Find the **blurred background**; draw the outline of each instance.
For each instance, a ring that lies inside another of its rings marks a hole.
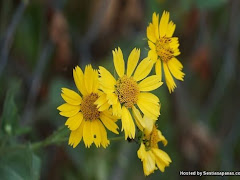
[[[90,62],[96,68],[100,65],[104,66],[113,72],[112,50],[120,45],[124,53],[125,61],[134,47],[141,48],[141,59],[147,56],[148,48],[146,36],[146,28],[151,19],[152,13],[156,12],[161,15],[164,9],[170,12],[170,17],[176,24],[176,30],[174,36],[179,37],[181,54],[178,58],[184,66],[185,77],[184,82],[178,82],[176,91],[170,95],[165,84],[153,93],[159,96],[162,105],[158,125],[168,142],[167,147],[158,146],[168,153],[173,161],[163,174],[158,170],[147,179],[180,179],[179,171],[199,170],[216,171],[240,171],[240,110],[240,81],[239,73],[240,0],[181,0],[177,1],[169,0],[80,0],[37,0],[33,1],[23,0],[0,0],[0,122],[1,126],[0,135],[0,179],[49,179],[53,180],[64,179],[94,179],[98,180],[113,179],[145,179],[142,168],[142,164],[136,153],[139,147],[136,143],[124,141],[112,141],[107,149],[93,147],[86,149],[82,142],[74,149],[65,142],[56,146],[52,145],[32,152],[31,142],[41,141],[53,133],[57,128],[65,123],[66,118],[60,116],[56,108],[63,103],[60,95],[62,86],[76,90],[72,76],[72,69],[77,65],[83,67]],[[222,179],[239,179],[236,177],[225,177]],[[215,176],[204,179],[222,178]],[[108,137],[115,137],[109,131]]]

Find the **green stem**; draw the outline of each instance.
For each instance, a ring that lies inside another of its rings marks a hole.
[[[64,126],[62,126],[51,135],[44,140],[39,142],[33,143],[31,146],[32,149],[35,150],[36,150],[42,147],[45,147],[52,144],[58,144],[62,142],[65,142],[69,139],[66,136],[66,135],[68,131],[68,129]]]
[[[115,141],[124,140],[124,136],[119,136],[121,137],[114,137],[108,139],[111,141]]]
[[[66,126],[62,126],[51,135],[45,139],[39,142],[37,142],[30,144],[31,149],[33,150],[37,150],[41,148],[45,147],[49,145],[55,144],[59,144],[63,142],[67,142],[69,138],[68,139],[67,135],[69,131]],[[29,145],[20,144],[22,145],[18,145],[10,147],[6,149],[1,149],[0,152],[9,151],[9,150],[12,151],[23,148],[27,147]],[[115,141],[124,140],[124,137],[122,136],[118,136],[120,137],[114,137],[108,139],[111,141]]]
[[[68,141],[68,137],[66,137],[66,132],[68,132],[68,129],[64,126],[62,127],[61,127],[51,135],[49,137],[42,141],[38,142],[32,144],[31,147],[34,150],[36,150],[42,147],[45,147],[52,144],[58,144],[63,142],[67,142]],[[118,137],[114,137],[108,139],[111,141],[115,141],[124,140],[124,137],[122,136]]]

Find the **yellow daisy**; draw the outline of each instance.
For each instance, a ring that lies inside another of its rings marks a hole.
[[[121,117],[122,123],[122,131],[125,130],[125,139],[135,137],[135,127],[130,110],[136,115],[140,115],[138,108],[142,111],[141,112],[152,119],[156,120],[160,114],[160,106],[158,97],[148,92],[158,88],[162,85],[161,79],[158,75],[154,75],[147,77],[151,70],[153,65],[152,61],[148,58],[143,59],[137,67],[140,55],[140,49],[134,48],[128,57],[127,68],[125,72],[125,63],[122,52],[120,48],[113,50],[113,60],[114,64],[118,77],[119,78],[115,79],[110,72],[103,67],[100,66],[99,69],[100,79],[99,77],[100,89],[105,93],[96,102],[100,110],[108,109],[110,105],[114,115]],[[143,123],[141,122],[137,122],[137,125]]]
[[[148,53],[148,57],[152,59],[155,63],[156,61],[155,68],[156,74],[161,76],[162,78],[162,64],[165,76],[166,83],[168,87],[170,93],[173,92],[176,87],[176,85],[172,76],[173,76],[177,79],[183,81],[184,75],[185,75],[182,71],[183,66],[182,65],[180,61],[175,57],[179,55],[180,55],[178,38],[176,37],[172,37],[175,30],[176,25],[171,21],[169,23],[169,12],[164,11],[159,24],[159,15],[153,12],[152,21],[147,28],[147,32],[148,44],[150,49]]]
[[[160,171],[163,172],[165,171],[165,167],[169,166],[169,165],[171,162],[171,160],[167,153],[158,148],[158,141],[159,143],[161,140],[165,147],[167,145],[167,141],[160,131],[157,129],[155,125],[151,126],[151,130],[149,130],[149,128],[147,132],[144,132],[144,136],[143,141],[140,146],[139,150],[137,152],[138,157],[140,158],[143,163],[143,170],[145,175],[147,176],[152,173],[157,169],[156,166],[157,166]]]
[[[113,116],[111,110],[107,109],[103,111],[99,111],[94,103],[101,95],[103,93],[98,90],[99,86],[98,79],[98,74],[97,70],[94,70],[91,65],[86,65],[84,73],[78,65],[73,71],[73,75],[75,83],[82,96],[72,90],[66,88],[62,88],[62,92],[61,97],[67,102],[57,108],[60,112],[60,116],[61,115],[68,118],[65,124],[71,131],[69,139],[69,145],[71,145],[75,148],[80,142],[82,137],[86,147],[90,147],[93,142],[99,148],[101,144],[105,149],[108,145],[109,141],[107,138],[107,133],[105,127],[114,133],[118,134],[116,122],[117,118]]]

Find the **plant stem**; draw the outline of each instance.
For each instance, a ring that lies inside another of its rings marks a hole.
[[[45,147],[52,144],[58,144],[63,142],[67,142],[68,141],[68,137],[66,137],[66,135],[68,131],[68,129],[64,126],[62,127],[61,127],[51,135],[49,137],[42,141],[38,142],[32,144],[31,147],[34,150],[36,150],[42,147]],[[118,137],[114,137],[108,139],[111,141],[115,141],[124,140],[124,137],[122,136]]]
[[[66,136],[66,135],[68,131],[67,131],[68,129],[64,126],[62,126],[51,135],[44,140],[39,142],[33,143],[31,146],[32,149],[35,150],[36,150],[42,147],[45,147],[52,144],[58,144],[62,142],[65,142],[69,139]]]
[[[47,145],[59,144],[63,142],[67,142],[69,138],[68,139],[67,135],[69,132],[68,128],[65,127],[67,126],[62,126],[51,135],[45,139],[41,141],[30,144],[30,146],[31,149],[33,150],[37,150],[44,147],[49,146]],[[18,145],[6,148],[0,148],[1,149],[0,152],[11,151],[12,151],[28,147],[29,145],[29,144],[21,144],[19,145]],[[118,136],[120,137],[114,137],[108,139],[111,141],[115,141],[124,140],[124,136]]]
[[[124,136],[118,136],[120,137],[114,137],[108,139],[111,141],[115,141],[124,140]]]

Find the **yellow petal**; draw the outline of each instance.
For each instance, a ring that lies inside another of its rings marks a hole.
[[[167,153],[160,149],[156,148],[152,148],[152,150],[155,156],[160,157],[166,164],[170,164],[168,163],[172,162],[171,159]]]
[[[97,107],[97,108],[101,107],[103,104],[107,103],[107,95],[105,94],[101,94],[98,99],[93,103],[98,106]]]
[[[161,18],[159,26],[160,33],[160,37],[162,37],[166,35],[168,26],[169,18],[169,12],[165,11],[164,11]]]
[[[92,92],[97,93],[99,88],[98,72],[95,68],[93,71],[93,80],[92,84],[93,82],[93,87]]]
[[[146,151],[145,157],[143,161],[143,166],[144,174],[147,176],[154,172],[155,168],[156,168],[155,163],[155,158],[152,152],[149,150],[150,151]]]
[[[163,62],[163,66],[165,77],[166,83],[170,93],[173,92],[176,87],[176,85],[173,79],[171,74],[170,73],[168,68],[167,63]]]
[[[152,18],[153,25],[155,30],[155,35],[158,40],[159,38],[159,15],[154,12]]]
[[[125,63],[124,61],[122,52],[120,48],[116,49],[114,50],[116,51],[112,51],[113,55],[113,58],[115,69],[119,77],[122,77],[124,75],[125,69]]]
[[[77,106],[71,105],[66,103],[58,107],[58,110],[62,111],[59,113],[59,114],[65,117],[71,117],[75,115],[80,111],[80,107],[79,105]]]
[[[64,100],[68,103],[72,105],[80,105],[82,100],[81,96],[74,91],[66,88],[62,88],[62,93],[61,95]]]
[[[78,66],[76,66],[74,70],[73,68],[73,73],[74,81],[78,89],[81,93],[82,95],[86,95],[87,93],[84,82],[84,76],[82,71],[80,67]]]
[[[157,119],[160,114],[160,105],[156,105],[156,104],[149,101],[143,98],[139,95],[139,100],[138,98],[137,104],[140,109],[143,113],[145,115],[150,118],[154,120],[158,120]]]
[[[121,122],[122,120],[122,126],[121,131],[123,131],[124,129],[125,133],[125,138],[126,140],[128,136],[127,136],[130,130],[130,126],[129,119],[128,111],[124,105],[122,108],[122,117]]]
[[[135,137],[135,126],[133,120],[129,111],[124,105],[122,108],[122,130],[124,130],[125,134],[125,141],[129,136],[129,138],[134,139]]]
[[[173,50],[173,54],[174,56],[178,56],[180,54],[179,47],[179,42],[177,37],[172,37],[170,42],[169,47]]]
[[[183,68],[183,66],[181,62],[176,58],[172,58],[169,62],[169,63],[173,63],[177,69],[182,70]]]
[[[92,84],[93,78],[92,73],[92,69],[91,65],[87,65],[86,67],[85,65],[84,78],[84,83],[86,88],[87,94],[90,94],[92,91]]]
[[[66,103],[65,103],[61,105],[57,108],[59,111],[72,111],[77,109],[80,110],[80,105],[73,105]]]
[[[145,101],[151,102],[152,103],[156,105],[159,105],[159,101],[160,102],[158,97],[155,95],[151,93],[140,93],[139,96],[139,98],[144,100]]]
[[[144,127],[145,129],[145,124],[141,115],[138,109],[134,106],[133,106],[132,110],[134,119],[135,119],[136,124],[141,131],[143,131]]]
[[[139,81],[143,79],[151,72],[153,64],[153,63],[148,57],[144,59],[143,59],[138,66],[134,74],[133,78],[137,81]]]
[[[175,30],[176,26],[171,20],[168,25],[166,33],[166,37],[172,37],[173,34]]]
[[[172,162],[170,158],[167,153],[161,150],[162,149],[152,148],[152,150],[151,150],[155,156],[156,162],[157,165],[160,171],[163,172],[165,171],[165,167],[168,166],[169,166],[170,162]]]
[[[106,130],[101,122],[102,121],[97,121],[101,134],[101,144],[105,149],[109,144],[110,143],[109,140],[107,138],[107,134]]]
[[[172,37],[170,43],[169,42],[169,47],[172,49],[173,53],[174,56],[178,56],[180,54],[179,47],[179,42],[177,37]]]
[[[156,50],[152,50],[148,51],[148,58],[150,58],[153,62],[154,64],[157,60],[158,56],[156,52]]]
[[[93,137],[93,142],[95,143],[96,147],[100,147],[101,139],[101,132],[97,121],[100,121],[97,119],[95,120],[90,121],[91,123],[91,133]]]
[[[179,41],[178,37],[171,37],[170,40],[169,45],[173,50],[178,49],[179,45]]]
[[[105,93],[111,93],[115,91],[111,88],[113,87],[107,86],[106,87],[103,83],[102,85],[99,77],[99,81],[100,85],[99,83],[99,89],[103,91]],[[104,82],[105,81],[104,83],[108,82],[107,81],[105,78]]]
[[[137,64],[139,60],[140,54],[140,49],[138,49],[134,48],[131,52],[128,59],[127,70],[127,76],[130,77],[135,69]]]
[[[117,130],[118,128],[117,124],[115,123],[112,117],[113,117],[110,113],[109,111],[104,111],[100,114],[100,118],[102,122],[105,126],[105,127],[111,131],[116,134],[119,134]]]
[[[112,120],[114,120],[112,121],[116,123],[121,117],[119,116],[113,115],[112,108],[109,108],[111,109],[107,109],[109,110],[105,112],[109,112],[108,113],[111,117]]]
[[[117,95],[114,93],[107,93],[107,96],[108,102],[110,105],[115,104],[117,103],[118,99]]]
[[[78,110],[74,110],[72,111],[63,111],[59,113],[61,116],[67,117],[71,117],[75,115],[80,111]]]
[[[73,132],[72,130],[70,135],[68,144],[74,147],[72,148],[75,148],[80,142],[82,138],[83,134],[83,129],[85,122],[86,121],[82,121],[81,125],[75,130]]]
[[[160,160],[157,156],[155,159],[156,159],[156,162],[158,169],[162,172],[166,171],[165,170],[166,165],[165,164],[162,160],[161,162],[161,158]]]
[[[154,43],[157,41],[157,38],[155,34],[155,29],[153,24],[151,22],[147,28],[147,38]]]
[[[69,118],[68,119],[65,124],[66,126],[67,124],[68,128],[72,131],[76,130],[80,125],[83,119],[83,114],[79,112],[79,113],[76,114],[76,115]]]
[[[152,41],[148,41],[149,48],[152,50],[156,51],[156,46]]]
[[[138,158],[141,159],[142,162],[145,158],[146,154],[145,146],[142,142],[139,149],[137,152]]]
[[[173,62],[171,61],[172,60],[168,61],[168,66],[171,73],[176,79],[183,81],[184,75],[185,75],[182,71],[177,68],[177,65],[173,64],[175,63]]]
[[[136,131],[134,122],[131,114],[130,115],[130,111],[129,113],[130,117],[129,115],[130,119],[130,133],[129,138],[134,139],[135,137],[135,131]]]
[[[116,83],[116,80],[115,79],[109,71],[104,68],[105,67],[100,66],[99,68],[99,72],[100,76],[99,81],[101,85],[101,89],[105,92],[107,93],[114,92],[115,88],[114,87]]]
[[[156,89],[162,85],[163,83],[161,81],[161,77],[157,75],[153,75],[151,76],[150,76],[143,80],[139,83],[139,90],[142,91],[151,91]]]
[[[144,134],[148,136],[149,135],[151,134],[153,127],[156,121],[157,120],[154,120],[150,118],[145,115],[144,114],[143,120],[145,124]]]
[[[161,142],[162,140],[163,145],[166,146],[168,142],[162,134],[160,130],[157,130],[158,134],[158,137]]]
[[[179,49],[175,49],[174,52],[174,54],[172,55],[176,56],[180,55],[180,53]]]
[[[99,107],[98,111],[104,111],[109,109],[110,105],[108,102],[104,103],[103,105]]]
[[[102,93],[103,94],[99,93],[100,94],[101,94],[99,98],[93,103],[96,105],[97,105],[98,111],[102,111],[109,110],[107,109],[111,106],[110,105],[108,102],[107,95]]]
[[[121,105],[119,101],[117,101],[117,103],[112,105],[112,109],[113,115],[120,117],[121,117],[122,113]]]
[[[92,93],[93,92],[97,92],[98,88],[98,74],[96,70],[93,70],[93,69],[91,65],[87,65],[85,68],[84,75],[84,80],[86,89],[88,94]]]
[[[155,71],[157,76],[158,75],[160,78],[162,82],[162,70],[161,61],[158,59],[156,62],[155,67]]]
[[[180,54],[179,47],[179,42],[178,44],[170,43],[170,45],[169,45],[172,49],[174,52],[173,51],[174,56],[176,56]],[[173,38],[172,37],[172,39],[173,39]]]
[[[85,121],[85,123],[83,129],[83,140],[86,147],[89,148],[93,142],[93,136],[91,132],[91,122],[89,121]]]

